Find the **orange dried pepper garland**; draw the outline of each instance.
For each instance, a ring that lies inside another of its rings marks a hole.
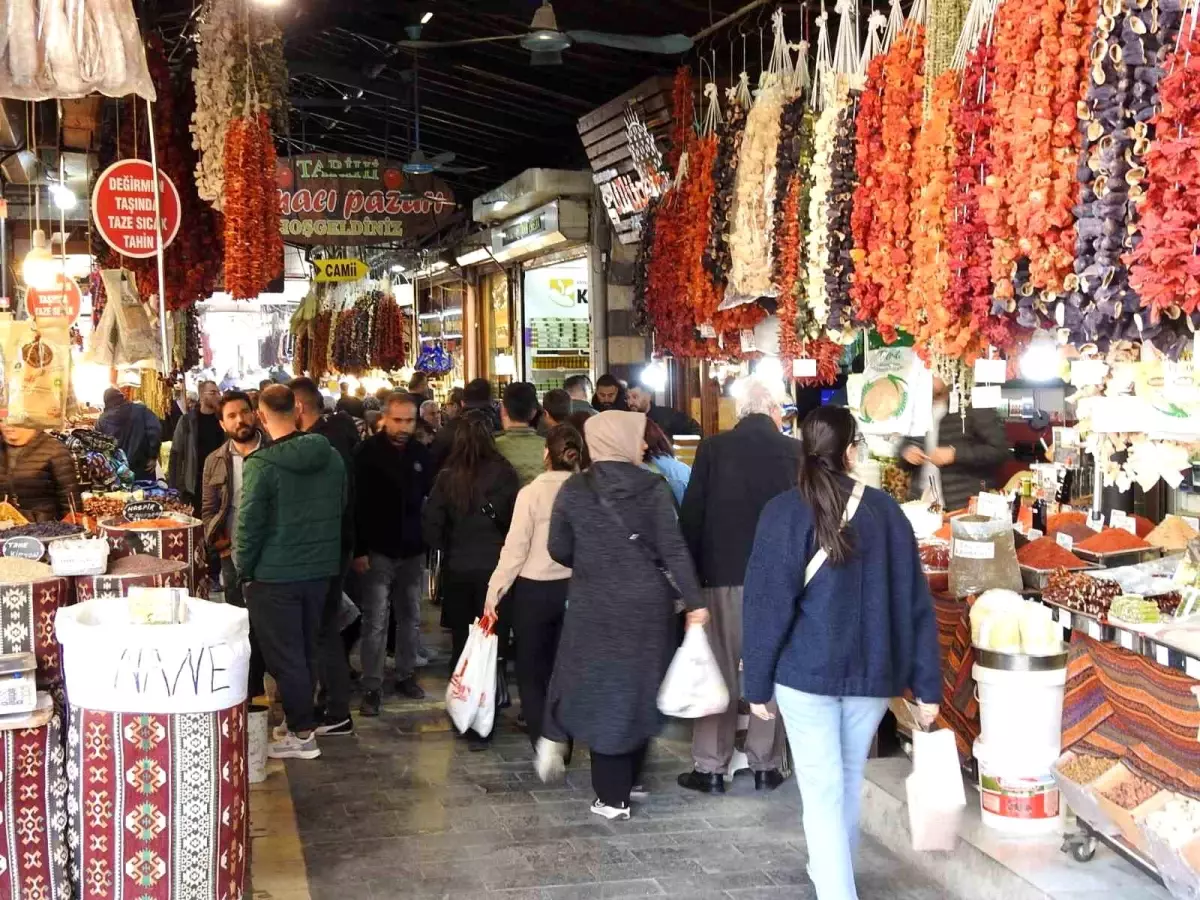
[[[886,151],[883,140],[883,101],[885,56],[877,54],[869,63],[866,75],[867,85],[860,98],[856,126],[858,184],[855,191],[851,223],[853,246],[851,252],[854,268],[851,292],[853,315],[856,321],[866,323],[874,322],[882,303],[880,285],[872,276],[869,268],[868,251],[878,240],[879,218],[876,213],[882,179],[882,165]]]
[[[960,356],[962,351],[947,354],[945,343],[951,336],[947,331],[960,323],[951,321],[946,304],[949,281],[949,232],[954,210],[949,202],[954,174],[955,141],[950,116],[959,94],[960,72],[947,69],[934,82],[929,117],[924,123],[915,145],[913,176],[913,212],[910,233],[912,244],[913,275],[910,281],[908,304],[913,316],[911,330],[918,354],[928,363],[933,354]]]
[[[235,119],[230,123],[226,138],[224,157],[226,175],[224,209],[225,229],[225,289],[235,299],[250,299],[258,296],[281,270],[283,260],[282,241],[279,229],[279,211],[274,184],[276,157],[268,118],[264,113]]]
[[[782,207],[782,215],[778,222],[776,235],[778,276],[777,283],[779,292],[777,313],[780,322],[779,345],[780,356],[786,361],[798,358],[802,348],[797,333],[797,320],[798,312],[797,295],[800,267],[800,255],[801,232],[800,211],[801,178],[795,175],[789,180]]]
[[[881,305],[875,324],[886,343],[895,342],[898,331],[911,321],[908,306],[908,283],[911,276],[911,250],[909,240],[910,201],[912,186],[913,144],[921,121],[923,101],[924,27],[918,27],[913,34],[902,33],[891,46],[884,60],[883,127],[884,158],[880,165],[877,218],[878,229],[867,251],[866,261],[870,276],[880,288]]]

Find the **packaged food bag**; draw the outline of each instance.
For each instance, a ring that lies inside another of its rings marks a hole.
[[[658,693],[658,709],[666,715],[679,718],[701,718],[725,712],[730,700],[727,686],[707,640],[703,626],[692,625],[687,628],[683,642],[673,659]]]
[[[913,772],[906,780],[906,791],[913,850],[920,851],[949,851],[955,849],[961,820],[966,804],[965,789],[960,771],[954,735],[948,728],[932,732],[913,731]]]
[[[952,519],[952,540],[949,573],[949,587],[952,595],[961,598],[993,589],[1004,589],[1019,592],[1024,588],[1016,553],[1011,522],[974,515],[964,515]]]

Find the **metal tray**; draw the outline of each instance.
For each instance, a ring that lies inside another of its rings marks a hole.
[[[1102,568],[1113,568],[1137,564],[1161,558],[1163,552],[1161,548],[1153,547],[1096,553],[1076,547],[1071,550],[1080,559],[1095,563]]]
[[[1057,569],[1040,569],[1025,565],[1019,564],[1025,589],[1043,591],[1051,577]],[[1087,572],[1102,571],[1101,567],[1093,563],[1088,563],[1087,565],[1067,570],[1073,572]]]
[[[1057,654],[1042,656],[1006,653],[977,648],[975,650],[977,664],[986,668],[1013,671],[1047,671],[1066,668],[1069,653],[1065,648]]]

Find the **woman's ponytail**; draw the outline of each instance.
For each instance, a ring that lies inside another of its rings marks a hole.
[[[852,541],[844,528],[843,515],[850,493],[844,482],[846,474],[846,454],[855,436],[855,424],[851,413],[842,407],[821,407],[812,411],[804,420],[801,427],[804,456],[798,479],[798,489],[802,498],[814,512],[817,543],[825,551],[831,564],[837,565],[846,561],[853,550]]]

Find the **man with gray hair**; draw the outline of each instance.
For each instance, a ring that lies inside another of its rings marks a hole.
[[[800,442],[781,434],[783,408],[767,384],[752,378],[742,382],[738,404],[738,423],[732,430],[707,438],[700,443],[680,514],[680,523],[699,574],[710,616],[708,639],[725,679],[732,701],[725,713],[696,720],[693,733],[693,770],[678,777],[679,786],[705,793],[723,793],[735,748],[740,690],[739,665],[742,649],[742,607],[744,578],[761,510],[773,497],[795,487],[803,453]],[[752,716],[744,747],[758,790],[773,790],[782,783],[781,767],[787,745],[780,716],[769,722]]]

